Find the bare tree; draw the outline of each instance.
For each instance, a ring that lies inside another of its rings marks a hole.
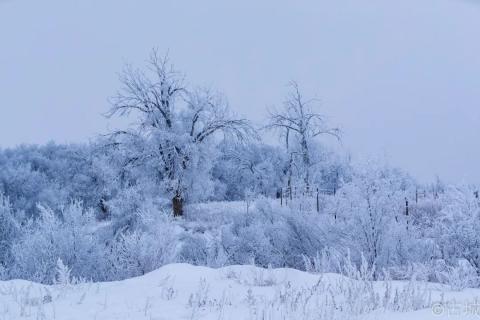
[[[320,136],[327,135],[332,136],[339,140],[340,138],[340,132],[339,128],[329,127],[324,116],[315,112],[313,106],[315,99],[304,99],[296,82],[292,81],[290,84],[291,90],[283,104],[283,108],[280,110],[271,111],[269,122],[266,128],[278,130],[285,139],[285,145],[287,150],[290,154],[290,160],[288,172],[288,186],[291,187],[292,172],[294,164],[294,158],[298,155],[301,159],[300,164],[303,171],[303,181],[308,191],[310,184],[310,169],[312,165],[311,145],[312,140]],[[297,144],[293,148],[291,145],[291,139]]]
[[[174,215],[180,217],[183,213],[183,205],[188,186],[185,182],[185,174],[195,174],[191,160],[200,145],[206,144],[217,133],[222,133],[238,139],[246,139],[256,133],[247,120],[234,118],[224,98],[219,94],[206,89],[190,90],[185,86],[183,76],[174,69],[167,57],[160,57],[157,52],[153,51],[148,62],[148,67],[146,72],[127,66],[120,77],[122,87],[112,101],[112,105],[106,116],[110,117],[116,115],[122,116],[135,114],[138,120],[134,127],[127,130],[120,130],[113,132],[111,136],[116,146],[122,146],[138,151],[129,154],[128,165],[140,164],[146,161],[154,161],[160,164],[160,175],[169,185],[168,191],[172,194],[172,204]],[[141,141],[147,142],[148,147],[138,147]]]

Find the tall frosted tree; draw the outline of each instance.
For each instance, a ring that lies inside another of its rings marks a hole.
[[[288,185],[290,188],[292,181],[292,172],[294,166],[298,167],[306,188],[308,189],[311,183],[312,151],[312,144],[317,137],[328,135],[340,139],[340,130],[334,127],[330,127],[324,116],[316,112],[314,107],[315,99],[305,99],[302,95],[297,83],[292,81],[290,84],[291,89],[285,100],[281,109],[270,112],[269,122],[266,128],[278,130],[285,139],[285,146],[290,158],[288,169]]]
[[[246,139],[255,132],[247,120],[235,118],[230,111],[228,104],[222,95],[207,89],[189,89],[185,84],[183,75],[175,70],[167,57],[161,57],[153,50],[145,70],[134,69],[130,66],[126,67],[120,77],[122,86],[112,101],[112,105],[106,116],[136,114],[137,122],[127,130],[118,130],[112,133],[114,145],[124,147],[128,156],[126,165],[133,166],[148,162],[156,164],[156,173],[167,187],[166,191],[172,198],[173,212],[175,216],[182,216],[184,200],[192,187],[192,179],[205,173],[205,159],[211,152],[207,151],[215,141],[214,137],[219,133],[242,140]]]

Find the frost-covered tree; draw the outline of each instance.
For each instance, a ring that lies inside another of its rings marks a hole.
[[[279,148],[260,143],[254,143],[242,144],[221,143],[221,157],[217,160],[213,170],[213,175],[217,182],[223,186],[223,195],[226,200],[238,200],[244,198],[245,192],[250,191],[257,195],[261,195],[271,197],[275,196],[277,191],[282,187],[282,178],[286,170],[285,165],[286,161],[283,151]]]
[[[312,146],[314,139],[321,136],[328,135],[340,139],[340,130],[334,127],[330,127],[326,120],[326,117],[316,112],[314,106],[315,99],[304,99],[296,82],[290,82],[291,90],[283,104],[283,108],[270,112],[269,122],[266,128],[278,130],[285,141],[285,146],[290,158],[288,168],[288,186],[291,186],[294,167],[296,166],[302,178],[304,184],[308,191],[311,182],[312,152]]]
[[[466,186],[450,186],[440,200],[442,201],[443,205],[439,218],[433,226],[435,230],[434,236],[438,239],[440,250],[440,258],[448,261],[453,264],[456,264],[458,259],[465,259],[476,268],[478,274],[480,275],[480,202],[475,193],[476,189]]]
[[[0,269],[8,267],[12,262],[12,256],[11,247],[14,240],[20,235],[21,231],[20,226],[14,215],[14,213],[11,205],[9,199],[0,193]]]
[[[218,132],[241,139],[245,139],[254,132],[246,119],[235,118],[230,111],[226,100],[220,95],[210,90],[191,90],[186,87],[183,76],[173,68],[167,57],[161,57],[153,50],[146,70],[144,71],[127,66],[120,79],[123,86],[112,100],[112,106],[107,116],[135,114],[137,118],[135,126],[129,129],[115,131],[112,135],[113,145],[126,149],[127,159],[125,165],[132,166],[140,165],[150,162],[158,170],[154,173],[166,186],[166,192],[171,196],[174,215],[179,216],[183,214],[183,203],[190,190],[194,176],[198,176],[197,182],[206,181],[199,176],[207,169],[204,165],[210,163],[208,146]]]
[[[369,161],[357,166],[351,182],[347,183],[338,191],[337,196],[333,198],[334,206],[327,208],[327,212],[331,213],[350,241],[349,248],[360,254],[363,254],[370,267],[386,267],[399,251],[398,245],[406,245],[397,242],[399,233],[403,233],[400,238],[407,239],[408,218],[405,211],[405,205],[406,189],[409,185],[408,178],[398,171],[373,161]]]

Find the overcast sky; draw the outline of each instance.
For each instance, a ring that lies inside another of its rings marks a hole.
[[[177,67],[186,73],[191,83],[214,86],[226,94],[236,112],[257,121],[263,120],[267,106],[278,105],[282,100],[289,80],[296,79],[306,94],[321,99],[323,112],[344,129],[344,148],[352,151],[353,156],[379,155],[423,180],[431,179],[437,174],[450,181],[480,182],[480,2],[464,0],[397,0],[237,1],[83,0],[79,1],[25,0],[0,0],[0,146],[7,147],[22,143],[69,142],[85,141],[112,126],[100,115],[108,109],[107,97],[113,95],[118,85],[117,74],[125,62],[142,63],[152,47],[169,52]]]

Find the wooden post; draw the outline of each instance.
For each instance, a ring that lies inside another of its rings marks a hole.
[[[281,188],[280,191],[280,198],[281,206],[283,206],[283,188]]]
[[[316,188],[316,208],[318,214],[319,211],[319,190],[320,189]]]
[[[409,223],[409,203],[407,198],[405,198],[405,202],[406,206],[405,212],[407,225],[407,229],[408,231]]]
[[[418,188],[416,188],[415,195],[415,199],[417,205],[418,203]]]
[[[178,217],[183,215],[183,199],[178,193],[172,200],[172,205],[173,209],[174,217]]]
[[[406,207],[405,214],[408,218],[409,212],[409,203],[407,198],[405,198]]]
[[[109,215],[109,212],[108,207],[106,203],[106,201],[104,197],[103,196],[100,200],[99,205],[101,211],[103,215],[99,218],[102,219],[107,219]]]

